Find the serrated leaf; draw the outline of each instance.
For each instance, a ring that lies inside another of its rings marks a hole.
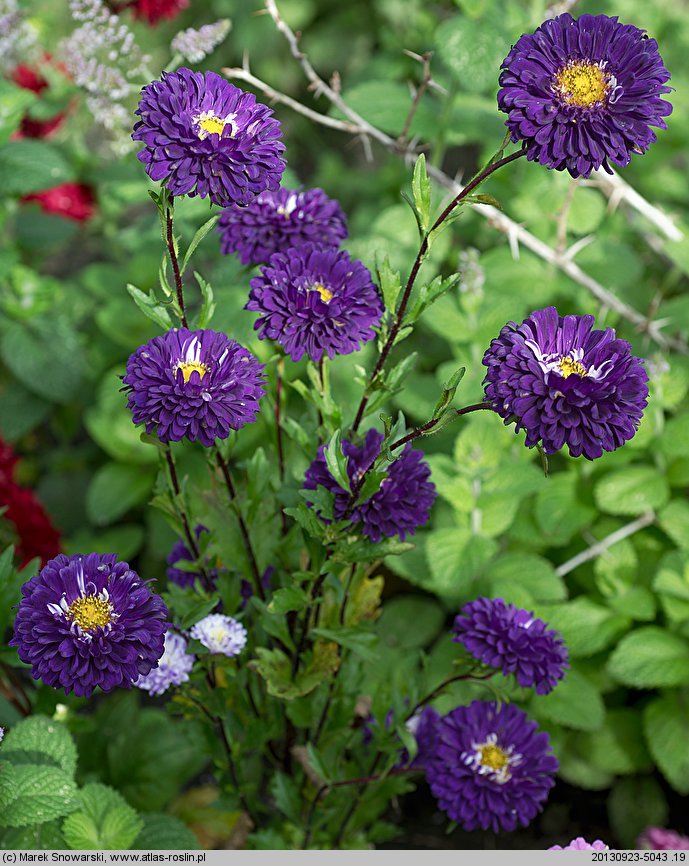
[[[312,629],[312,633],[336,643],[358,655],[367,662],[376,663],[379,658],[378,653],[374,652],[372,648],[377,642],[376,635],[369,631],[365,631],[355,628],[348,627],[337,629],[330,629],[316,628]]]
[[[132,284],[127,284],[126,288],[138,308],[150,319],[166,331],[172,327],[172,321],[167,308],[156,299],[152,290],[148,295]]]
[[[48,756],[56,766],[72,777],[76,771],[77,759],[76,747],[70,733],[64,725],[47,717],[36,715],[25,719],[13,727],[7,734],[2,745],[2,755],[14,763],[19,759],[24,763],[31,763],[25,757],[37,754]]]
[[[183,275],[190,260],[196,249],[203,239],[211,230],[215,225],[219,219],[219,215],[214,215],[199,228],[195,234],[186,252],[180,268],[181,275]]]
[[[657,698],[647,705],[644,711],[644,729],[647,743],[650,751],[665,777],[678,792],[684,795],[689,794],[689,711],[679,694],[674,693]]]
[[[79,795],[81,808],[66,818],[63,824],[63,832],[68,845],[74,850],[115,850],[128,849],[137,837],[143,826],[141,818],[119,793],[112,788],[98,783],[91,783],[84,786]]]
[[[628,466],[605,475],[595,486],[594,495],[596,503],[601,510],[617,515],[635,516],[662,507],[670,498],[670,490],[666,479],[657,469],[649,466]]]
[[[201,846],[194,832],[179,819],[171,815],[156,813],[142,815],[143,827],[131,847],[134,850],[199,850]]]
[[[68,814],[78,807],[79,803],[76,785],[70,775],[59,767],[45,765],[17,764],[11,766],[11,770],[4,771],[3,775],[10,774],[12,779],[13,795],[9,803],[4,799],[8,791],[7,782],[3,781],[4,789],[0,794],[0,827],[19,827],[43,823]]]
[[[272,613],[281,614],[293,611],[300,611],[306,608],[309,601],[309,596],[304,590],[297,586],[293,586],[279,589],[273,594],[267,609]]]
[[[607,667],[608,673],[620,683],[637,688],[656,688],[689,684],[689,643],[677,635],[655,626],[647,626],[633,631],[622,639],[610,657]]]
[[[534,714],[570,728],[587,731],[595,731],[601,727],[605,718],[605,708],[600,695],[596,688],[583,674],[576,670],[568,670],[564,678],[549,694],[536,696],[532,700],[532,707]]]
[[[403,542],[396,538],[387,538],[376,543],[366,539],[362,539],[343,546],[337,551],[337,557],[345,562],[371,562],[392,555],[399,555],[414,549],[415,545],[411,542]]]
[[[401,288],[400,272],[392,269],[388,255],[386,256],[378,269],[378,276],[380,284],[380,288],[384,299],[385,308],[391,312],[395,312],[396,301]]]
[[[543,618],[548,625],[561,633],[571,657],[585,657],[593,655],[603,649],[616,639],[621,633],[628,629],[631,623],[628,618],[616,615],[607,609],[585,597],[580,597],[564,604],[538,606],[536,610],[537,615]]]

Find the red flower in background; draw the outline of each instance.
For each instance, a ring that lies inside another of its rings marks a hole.
[[[60,554],[60,535],[32,490],[19,486],[14,480],[14,468],[18,459],[9,445],[0,438],[0,509],[4,509],[0,518],[13,524],[17,540],[16,553],[22,567],[35,557],[40,557],[42,564]]]
[[[71,183],[63,183],[52,188],[27,195],[22,198],[23,202],[37,202],[45,213],[57,215],[69,219],[81,222],[86,221],[96,213],[95,200],[91,188],[85,184]]]
[[[29,115],[25,115],[21,122],[19,130],[12,137],[16,139],[27,138],[47,138],[61,126],[66,116],[65,112],[61,112],[46,120],[33,119]],[[49,87],[49,83],[40,73],[37,69],[20,63],[11,73],[11,79],[17,86],[31,91],[39,96]],[[45,61],[51,61],[50,56],[46,54]]]
[[[128,2],[118,2],[118,0],[110,0],[110,5],[113,10],[118,13],[127,8],[131,8],[135,17],[147,21],[149,25],[154,26],[163,19],[171,19],[175,17],[189,5],[189,0],[128,0]]]

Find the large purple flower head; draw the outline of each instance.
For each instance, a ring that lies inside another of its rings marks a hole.
[[[526,429],[526,446],[531,447],[541,441],[545,453],[557,453],[566,443],[572,456],[584,456],[592,461],[605,451],[613,451],[633,437],[639,425],[648,396],[648,378],[642,360],[632,355],[630,344],[617,338],[614,329],[593,330],[594,316],[559,316],[554,306],[533,313],[517,327],[512,321],[504,327],[484,355],[483,363],[488,369],[484,382],[486,398],[507,423],[516,422],[516,430]]]
[[[181,562],[194,562],[196,558],[183,539],[178,539],[167,558],[168,567],[166,573],[169,581],[183,588],[193,586],[197,580],[202,581],[202,574],[197,571],[189,571],[176,566]],[[195,528],[195,534],[198,543],[202,534],[209,532],[208,528],[199,523]],[[218,570],[207,567],[206,571],[211,582],[214,585],[218,575]],[[208,566],[208,559],[205,564]]]
[[[480,598],[465,605],[454,621],[455,641],[463,644],[469,653],[488,666],[501,669],[505,677],[514,673],[519,686],[535,688],[537,694],[545,694],[551,691],[563,677],[568,664],[568,655],[560,635],[531,613],[499,599]]]
[[[190,331],[185,328],[171,330],[140,347],[129,357],[123,381],[135,424],[145,424],[148,434],[156,428],[157,437],[164,442],[198,439],[204,446],[211,447],[215,438],[224,439],[229,433],[255,421],[259,408],[259,400],[264,394],[263,365],[247,350],[222,333],[211,330]]]
[[[426,762],[426,776],[433,794],[444,811],[467,830],[486,829],[512,831],[520,824],[525,827],[543,807],[559,764],[551,753],[548,734],[538,731],[537,723],[514,705],[474,701],[468,706],[461,706],[436,721],[435,728],[435,755]]]
[[[139,677],[148,675],[163,654],[168,611],[161,598],[154,594],[126,562],[118,562],[115,554],[93,554],[66,556],[61,554],[47,563],[40,572],[24,585],[15,623],[15,632],[10,644],[17,647],[20,659],[32,667],[32,676],[55,688],[64,688],[65,692],[88,698],[99,685],[106,693],[117,687],[130,687]]]
[[[337,201],[330,198],[319,188],[304,191],[281,188],[276,191],[265,191],[247,206],[231,206],[223,210],[218,225],[221,236],[221,250],[223,254],[238,253],[244,265],[266,264],[274,253],[311,242],[321,246],[337,248],[348,235],[346,216]]]
[[[575,19],[568,12],[543,23],[534,33],[522,35],[503,62],[498,99],[499,109],[508,114],[507,124],[513,142],[524,141],[528,158],[552,169],[567,170],[573,177],[586,176],[602,166],[611,173],[608,162],[626,167],[634,153],[644,153],[657,137],[651,127],[667,128],[664,118],[672,112],[672,105],[660,97],[673,89],[665,85],[670,76],[658,52],[657,43],[636,26],[620,24],[617,17],[587,14]]]
[[[309,243],[274,254],[259,276],[252,279],[250,297],[245,309],[261,313],[254,326],[259,332],[259,339],[275,339],[296,362],[306,354],[313,361],[319,361],[325,353],[330,358],[358,351],[362,344],[375,338],[374,327],[378,325],[383,309],[378,291],[367,268],[359,260],[352,260],[347,252],[315,245]]]
[[[430,470],[421,453],[407,444],[398,459],[388,467],[388,476],[374,495],[351,513],[351,523],[361,523],[363,534],[376,544],[384,537],[399,536],[403,541],[407,534],[413,535],[418,527],[426,522],[436,497],[435,485],[430,480]],[[317,456],[305,473],[304,489],[310,490],[322,486],[335,494],[334,515],[336,520],[342,519],[345,513],[350,494],[337,483],[328,469],[324,453],[324,446],[320,446]],[[357,446],[346,440],[342,440],[342,451],[348,459],[347,470],[351,485],[356,484],[366,470],[372,465],[379,453],[384,436],[373,429],[368,431],[363,446]]]
[[[256,102],[255,96],[243,91],[213,72],[196,72],[183,68],[171,73],[162,72],[162,77],[143,88],[137,112],[141,119],[135,124],[132,138],[145,144],[138,155],[152,181],[163,181],[173,195],[207,196],[216,204],[224,207],[234,204],[248,204],[261,192],[278,188],[285,165],[281,155],[284,150],[279,123],[267,106]]]

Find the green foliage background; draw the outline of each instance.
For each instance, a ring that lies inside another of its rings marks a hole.
[[[421,279],[461,271],[461,251],[476,249],[484,285],[446,294],[395,352],[396,359],[419,353],[405,389],[391,401],[411,426],[428,420],[444,383],[460,364],[468,367],[456,402],[467,405],[481,399],[482,353],[503,324],[553,303],[561,313],[595,313],[599,325],[614,326],[651,365],[652,396],[640,431],[631,444],[593,463],[557,455],[546,479],[537,456],[523,447],[523,439],[487,413],[460,420],[424,442],[439,495],[430,523],[416,535],[414,551],[386,559],[390,597],[380,622],[381,652],[372,681],[391,684],[375,697],[374,712],[382,719],[396,690],[423,665],[426,682],[438,682],[456,650],[448,638],[448,620],[463,602],[485,593],[530,608],[563,634],[571,655],[572,671],[551,695],[527,699],[527,709],[552,734],[564,781],[585,790],[607,791],[613,837],[628,846],[650,818],[662,824],[667,814],[664,790],[689,795],[689,357],[661,349],[595,300],[586,289],[521,246],[518,252],[477,211],[468,211],[436,244]],[[66,553],[115,550],[144,576],[162,579],[174,534],[159,511],[146,507],[157,483],[156,453],[135,431],[118,388],[128,354],[160,330],[132,304],[125,283],[147,290],[156,284],[162,252],[155,206],[145,196],[143,169],[134,157],[109,157],[91,116],[79,101],[63,130],[50,142],[8,140],[34,97],[4,80],[0,154],[0,434],[22,453],[21,480],[34,487],[64,534]],[[321,0],[288,0],[279,7],[324,79],[339,71],[345,101],[373,124],[393,136],[400,135],[410,104],[409,82],[419,82],[421,66],[402,51],[434,52],[431,72],[444,91],[428,90],[410,133],[428,145],[428,162],[466,179],[500,144],[504,127],[495,105],[498,66],[517,36],[543,20],[543,3],[491,0],[371,0],[334,4]],[[492,179],[485,190],[498,198],[506,214],[552,247],[558,245],[558,215],[567,207],[566,244],[585,239],[575,263],[627,304],[664,322],[664,333],[685,339],[689,330],[687,215],[689,131],[689,20],[685,9],[657,0],[577,4],[575,13],[604,12],[650,30],[672,74],[674,112],[658,143],[623,172],[624,180],[672,217],[686,239],[667,242],[642,215],[623,205],[611,210],[601,190],[521,161]],[[47,835],[29,845],[18,818],[1,838],[4,847],[55,847],[53,829],[75,848],[107,839],[98,805],[115,797],[137,844],[180,789],[204,768],[193,745],[200,732],[176,727],[159,708],[140,708],[133,694],[102,699],[91,716],[74,712],[84,703],[39,686],[34,709],[50,717],[61,703],[81,753],[78,778],[64,732],[64,753],[20,766],[29,788],[33,773],[61,773],[75,800],[65,824],[45,806]],[[340,201],[351,219],[348,249],[372,268],[386,256],[405,275],[418,247],[416,226],[399,190],[409,190],[411,171],[400,158],[374,145],[370,162],[361,144],[278,105],[290,162],[286,181],[321,187]],[[314,98],[267,16],[255,16],[254,4],[193,0],[184,15],[153,30],[135,27],[155,75],[169,57],[169,39],[181,27],[231,17],[233,32],[201,68],[238,67],[247,51],[254,74],[319,111],[328,112],[326,100]],[[233,257],[220,257],[213,234],[200,247],[195,265],[213,285],[217,307],[213,324],[266,360],[272,349],[253,338],[253,315],[243,312],[249,276]],[[99,213],[84,229],[18,201],[23,194],[75,178],[96,188]],[[332,391],[350,413],[358,400],[357,366],[372,366],[367,351],[332,364]],[[31,12],[49,51],[70,26],[65,2],[34,3]],[[207,203],[191,199],[178,208],[175,227],[185,246],[210,213]],[[269,412],[239,438],[234,456],[248,460],[261,442],[272,460]],[[569,571],[570,558],[641,517],[649,524]],[[9,627],[19,584],[6,557],[0,589],[0,626]],[[291,450],[287,472],[295,489],[317,444],[305,442]],[[192,488],[205,474],[203,455],[193,448],[181,458]],[[480,693],[460,684],[438,704],[445,709]],[[292,389],[287,411],[297,424],[309,408]],[[0,725],[17,722],[15,710],[0,696]],[[207,825],[224,813],[218,804],[197,807]],[[78,799],[95,785],[89,813]],[[15,653],[3,646],[1,660],[17,666]],[[0,785],[0,804],[16,802]],[[176,807],[188,819],[194,808],[188,803]],[[446,199],[434,188],[433,207]],[[299,365],[286,378],[305,377]]]

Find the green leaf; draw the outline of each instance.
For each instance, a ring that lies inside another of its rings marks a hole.
[[[417,159],[414,168],[412,183],[412,189],[415,206],[420,219],[420,227],[424,233],[427,231],[429,226],[431,198],[431,189],[429,180],[426,169],[426,161],[425,156],[422,152]]]
[[[137,306],[146,316],[166,331],[172,327],[173,322],[166,306],[159,302],[152,289],[147,296],[142,290],[131,284],[126,285],[127,290]]]
[[[397,298],[401,289],[400,271],[393,271],[388,255],[384,257],[382,264],[378,267],[378,278],[386,309],[391,312],[395,312],[396,302]]]
[[[2,744],[2,755],[14,763],[21,760],[22,763],[39,763],[31,760],[31,756],[44,755],[51,759],[53,763],[72,778],[76,770],[77,756],[75,744],[67,728],[62,724],[44,716],[34,715],[23,720],[8,732]]]
[[[466,371],[466,367],[462,366],[455,371],[447,382],[443,386],[443,394],[433,410],[432,418],[438,418],[451,403],[454,398],[457,389]]]
[[[206,281],[198,272],[194,271],[194,275],[201,290],[203,303],[199,316],[197,328],[206,328],[210,323],[214,314],[216,307],[213,290],[211,284]]]
[[[145,501],[150,497],[155,479],[155,472],[142,467],[110,462],[100,467],[93,477],[87,491],[86,504],[88,516],[93,523],[100,526],[112,523],[133,507]]]
[[[68,403],[80,388],[87,365],[86,360],[75,329],[61,316],[34,318],[28,322],[10,322],[4,327],[0,340],[0,356],[12,372],[28,389],[52,402]],[[59,363],[55,357],[54,346],[60,346]]]
[[[683,549],[689,549],[689,503],[682,499],[674,499],[658,514],[658,522],[661,527],[677,546]]]
[[[348,458],[342,453],[341,436],[341,430],[336,430],[327,444],[324,449],[324,455],[328,469],[335,480],[345,491],[351,492],[350,484],[347,472],[347,468]]]
[[[418,595],[397,595],[385,602],[377,628],[382,643],[393,649],[410,650],[427,646],[438,636],[445,622],[445,612],[438,602],[431,598]],[[399,625],[413,622],[413,628],[404,628]]]
[[[0,849],[9,850],[27,850],[36,851],[65,850],[67,846],[62,834],[59,820],[31,825],[25,827],[9,829],[0,834]]]
[[[5,196],[21,196],[49,188],[74,179],[73,170],[56,147],[42,140],[28,138],[9,142],[0,148],[0,186]]]
[[[664,792],[658,782],[652,777],[623,778],[616,781],[607,799],[607,806],[610,822],[616,837],[620,839],[624,848],[635,849],[637,840],[642,831],[650,826],[667,827],[668,807]]]
[[[569,670],[562,681],[548,694],[533,697],[531,706],[534,714],[567,727],[588,731],[595,731],[602,726],[605,716],[605,706],[596,688],[583,674],[576,670]]]
[[[84,786],[80,794],[81,808],[67,817],[63,824],[63,832],[68,845],[74,850],[115,850],[128,849],[142,829],[143,823],[136,811],[129,805],[119,793],[112,788],[98,783],[91,783]]]
[[[537,522],[545,536],[545,541],[554,544],[563,544],[596,518],[596,509],[584,503],[579,499],[577,487],[578,479],[574,473],[556,475],[550,478],[537,495],[534,511]]]
[[[655,699],[647,705],[644,711],[644,729],[647,743],[650,751],[665,777],[675,790],[684,795],[689,794],[689,712],[684,700],[678,693],[672,693]]]
[[[486,570],[486,576],[490,581],[491,597],[501,597],[507,602],[517,603],[512,594],[526,591],[532,600],[538,602],[549,602],[562,601],[566,598],[567,592],[563,579],[557,575],[553,566],[548,560],[536,555],[514,551],[497,558],[490,563]]]
[[[20,87],[9,81],[0,78],[0,143],[4,144],[17,129],[30,106],[37,101],[37,94],[25,88]]]
[[[180,268],[181,275],[183,275],[190,260],[196,249],[203,239],[211,230],[215,225],[219,219],[219,215],[214,215],[199,228],[195,234],[186,252]]]
[[[668,631],[655,626],[647,626],[635,630],[622,639],[610,657],[607,667],[608,673],[616,680],[622,684],[637,688],[656,688],[689,684],[689,643],[682,638]]]
[[[295,586],[282,588],[273,593],[268,609],[271,613],[282,614],[293,611],[300,611],[305,609],[309,602],[309,596],[302,588]]]
[[[611,774],[618,775],[650,771],[653,767],[653,762],[644,742],[641,714],[635,709],[615,708],[607,711],[604,725],[596,730],[582,735],[579,743],[583,752],[588,754],[593,764]]]
[[[71,776],[59,767],[45,765],[17,764],[3,766],[2,773],[3,778],[0,784],[0,827],[19,827],[43,823],[68,814],[78,807],[77,788]]]
[[[355,628],[346,628],[332,629],[314,628],[311,633],[336,643],[358,655],[367,662],[376,663],[379,658],[377,653],[371,648],[377,644],[377,639],[375,634]]]
[[[631,620],[615,614],[585,597],[580,597],[561,605],[539,605],[536,613],[545,620],[548,625],[561,633],[570,655],[574,657],[585,657],[593,655],[612,643],[621,633],[628,629]]]
[[[599,508],[611,514],[635,516],[662,507],[671,496],[666,478],[651,466],[628,466],[606,475],[594,487],[594,497]]]
[[[299,788],[294,779],[281,772],[276,772],[270,783],[270,792],[277,808],[293,822],[298,825],[301,821],[302,806]]]
[[[156,813],[142,814],[143,827],[131,847],[134,850],[201,850],[196,834],[179,819],[171,815]]]
[[[388,556],[399,555],[414,549],[415,545],[411,542],[403,542],[396,538],[387,538],[376,543],[364,538],[340,547],[337,552],[337,558],[345,562],[372,562]]]

